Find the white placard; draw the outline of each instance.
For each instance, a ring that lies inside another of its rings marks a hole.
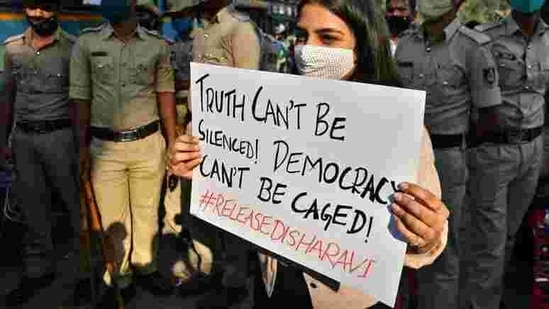
[[[200,138],[204,159],[193,175],[191,214],[277,254],[342,283],[359,289],[390,306],[394,306],[403,264],[406,246],[394,230],[389,209],[391,196],[401,181],[415,181],[418,162],[425,97],[425,92],[366,84],[325,80],[191,63],[192,131]]]

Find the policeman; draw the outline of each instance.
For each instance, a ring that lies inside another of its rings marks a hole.
[[[490,38],[463,26],[455,16],[462,2],[456,3],[452,0],[419,0],[419,11],[425,19],[420,27],[408,30],[400,38],[396,53],[399,76],[405,87],[427,91],[427,96],[424,122],[431,136],[435,157],[435,164],[440,177],[442,188],[442,199],[451,211],[449,226],[449,240],[446,250],[433,265],[418,272],[418,300],[420,309],[458,308],[458,299],[460,264],[458,242],[460,223],[468,176],[466,161],[466,137],[469,127],[470,112],[472,108],[483,108],[500,104],[501,97],[496,78],[497,74],[493,58],[486,46]]]
[[[63,265],[63,273],[77,280],[78,267],[79,199],[78,188],[77,151],[70,117],[68,88],[69,84],[69,64],[71,49],[76,39],[65,32],[59,26],[56,1],[48,0],[25,1],[25,13],[29,27],[23,34],[8,38],[5,42],[5,69],[0,84],[5,86],[0,91],[1,118],[0,131],[0,161],[5,160],[8,153],[7,140],[12,121],[16,123],[12,138],[12,152],[14,156],[15,171],[22,194],[18,196],[21,208],[25,216],[28,230],[24,242],[24,258],[25,272],[18,286],[5,297],[5,307],[16,306],[25,302],[41,288],[47,286],[53,281],[55,271],[51,236],[53,219],[49,215],[52,211],[52,190],[56,191],[66,207],[71,227],[71,234],[65,236],[73,242],[70,248],[68,263]]]
[[[159,274],[155,260],[155,246],[161,185],[166,171],[166,142],[170,148],[176,136],[174,87],[173,71],[170,64],[168,46],[156,32],[151,32],[137,25],[134,0],[111,0],[102,2],[102,14],[108,22],[98,27],[84,30],[76,44],[72,55],[70,96],[79,107],[80,125],[80,162],[83,173],[87,172],[91,158],[91,179],[103,226],[118,266],[116,278],[104,277],[107,284],[115,280],[126,299],[132,298],[135,290],[132,281],[155,294],[171,294],[171,282]],[[164,133],[164,138],[160,130],[160,122]]]
[[[185,126],[189,121],[188,104],[188,100],[190,80],[190,63],[192,60],[192,47],[193,43],[192,34],[195,25],[194,12],[192,9],[193,4],[192,0],[169,0],[167,3],[167,10],[163,15],[170,18],[172,27],[175,34],[175,41],[170,46],[171,58],[171,62],[175,75],[175,81],[177,112],[178,117],[177,121],[178,133],[183,134]],[[183,240],[182,229],[182,220],[176,220],[181,217],[182,197],[182,186],[184,195],[182,199],[186,202],[182,205],[188,209],[190,200],[189,196],[190,192],[190,181],[184,180],[180,180],[176,176],[168,175],[167,184],[167,188],[164,199],[165,214],[162,234],[167,245],[170,239],[176,239]],[[194,262],[190,263],[184,263],[182,259],[176,258],[172,268],[172,272],[180,284],[189,282],[192,276],[198,273],[199,267]],[[203,262],[211,264],[211,258],[206,258],[206,256],[212,256],[210,252],[202,257]],[[171,251],[178,246],[172,245],[173,248],[168,247],[165,251]],[[208,269],[202,267],[202,272],[207,272]],[[185,252],[177,252],[177,254],[185,254]],[[187,241],[192,241],[192,239],[183,239]],[[190,255],[194,254],[191,250]],[[200,245],[196,242],[196,246]]]
[[[511,0],[512,15],[497,24],[480,25],[476,29],[491,37],[490,48],[496,62],[499,73],[498,83],[502,93],[502,104],[480,114],[489,115],[477,121],[470,159],[471,223],[469,227],[473,236],[469,240],[468,259],[475,262],[467,270],[467,290],[464,294],[467,308],[498,308],[502,294],[502,274],[509,261],[517,231],[534,196],[542,158],[543,142],[541,135],[544,122],[544,96],[549,76],[549,26],[539,18],[539,11],[543,4],[544,0]],[[492,76],[491,72],[487,72],[487,76]]]
[[[396,49],[398,38],[401,34],[409,28],[413,20],[408,0],[391,0],[387,2],[386,18],[389,29],[391,36],[391,51],[394,56]]]
[[[204,24],[203,28],[195,32],[193,42],[193,60],[197,62],[246,69],[258,69],[260,62],[260,47],[258,35],[249,17],[237,12],[228,0],[192,0],[199,13]],[[238,303],[247,303],[247,297],[251,297],[246,286],[248,278],[248,269],[250,246],[239,238],[223,231],[213,231],[205,225],[195,222],[192,231],[195,236],[199,233],[205,234],[204,239],[212,238],[212,234],[217,234],[216,241],[208,242],[217,244],[214,250],[214,272],[218,273],[222,271],[222,291],[213,291],[207,294],[199,304],[200,308],[225,308]]]
[[[142,27],[150,31],[159,31],[161,26],[160,17],[160,13],[153,0],[137,0],[136,14],[137,16],[138,24]]]

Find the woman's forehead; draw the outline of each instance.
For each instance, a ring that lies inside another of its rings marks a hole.
[[[337,30],[341,30],[347,27],[346,22],[333,13],[328,9],[318,4],[307,4],[302,7],[299,16],[298,27],[304,30],[311,30],[319,28]]]

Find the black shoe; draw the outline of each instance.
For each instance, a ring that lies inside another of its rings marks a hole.
[[[144,275],[136,275],[135,278],[137,284],[144,289],[157,296],[164,295],[164,296],[173,294],[173,285],[171,279],[167,278],[163,276],[157,271],[150,274]]]
[[[135,298],[136,294],[136,289],[134,284],[130,284],[129,286],[122,288],[119,289],[120,295],[124,304],[126,305],[128,304]]]
[[[30,298],[36,294],[39,290],[48,286],[54,281],[55,277],[55,273],[48,273],[48,274],[35,278],[23,277],[16,288],[8,293],[5,297],[3,302],[8,308],[16,306],[21,305],[28,302]]]
[[[206,291],[219,288],[218,283],[220,283],[214,275],[210,275],[199,273],[191,277],[188,281],[187,281],[177,285],[177,290],[180,296],[184,297],[198,295],[202,294]]]
[[[136,290],[134,285],[130,283],[130,285],[124,288],[119,288],[118,291],[113,287],[104,285],[102,287],[101,295],[100,299],[98,303],[95,307],[97,309],[116,309],[120,308],[120,300],[125,305],[129,304],[136,296]]]
[[[198,303],[198,308],[201,309],[227,308],[233,305],[237,304],[241,302],[246,298],[248,294],[248,290],[244,287],[227,287],[220,289],[216,289],[205,294],[204,298]]]

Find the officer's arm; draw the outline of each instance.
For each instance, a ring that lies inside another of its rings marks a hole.
[[[497,114],[498,107],[502,102],[500,89],[498,85],[499,78],[496,64],[490,51],[486,47],[482,46],[478,48],[474,48],[468,59],[471,69],[470,86],[473,102],[473,111],[477,116],[476,122],[477,124],[476,128],[477,134],[484,135],[487,131],[496,130],[499,126],[499,122]]]
[[[4,70],[0,76],[0,149],[8,147],[8,137],[10,132],[13,116],[12,118],[13,103],[15,96],[15,83],[13,78],[10,58],[7,50],[4,55]]]
[[[173,69],[170,63],[170,53],[167,44],[163,43],[161,55],[157,63],[155,81],[155,91],[157,94],[157,99],[159,106],[160,115],[162,120],[163,130],[169,146],[172,146],[177,136],[176,124],[177,114],[175,105],[174,86],[174,74]]]
[[[229,52],[231,53],[234,60],[235,67],[239,68],[256,70],[259,69],[260,57],[260,48],[259,39],[253,25],[249,23],[240,23],[234,27],[234,31],[228,43]]]
[[[72,52],[70,64],[70,87],[69,94],[71,101],[71,114],[78,138],[80,148],[87,148],[91,139],[89,132],[91,113],[91,101],[92,97],[91,84],[91,70],[89,54],[84,40],[81,37],[74,46]]]

